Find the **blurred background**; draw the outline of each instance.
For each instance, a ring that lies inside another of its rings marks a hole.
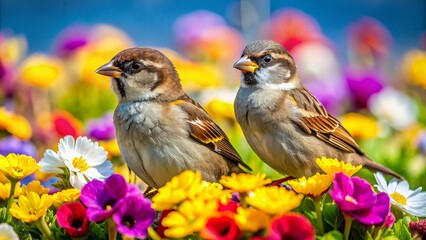
[[[426,0],[384,0],[308,1],[226,0],[204,1],[140,0],[118,1],[88,0],[84,1],[62,0],[1,0],[0,8],[0,154],[19,153],[32,155],[39,161],[47,148],[56,148],[58,139],[66,135],[85,135],[99,142],[110,154],[109,158],[115,163],[116,171],[126,175],[127,168],[121,161],[112,122],[112,112],[117,103],[109,87],[109,80],[93,72],[121,50],[134,46],[147,46],[160,49],[174,62],[187,92],[201,103],[228,135],[245,161],[257,172],[265,172],[274,179],[280,176],[261,162],[248,146],[234,117],[233,102],[239,83],[239,72],[231,67],[248,41],[259,39],[272,39],[286,47],[294,57],[302,80],[332,114],[338,117],[370,157],[402,174],[413,187],[426,186]],[[36,177],[48,182],[55,181],[39,173]],[[372,180],[371,172],[363,172],[365,178]]]

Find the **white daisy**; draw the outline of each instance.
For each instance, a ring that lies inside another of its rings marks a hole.
[[[19,240],[19,238],[15,231],[14,231],[13,227],[6,223],[1,223],[0,226],[0,239],[17,240]]]
[[[377,182],[375,186],[380,192],[384,192],[388,194],[390,198],[392,204],[397,206],[404,211],[414,216],[421,217],[426,217],[426,192],[421,192],[422,188],[420,187],[415,190],[411,190],[407,181],[404,180],[399,182],[394,178],[390,180],[388,185],[382,173],[376,172],[374,175]]]
[[[113,173],[111,161],[107,161],[107,153],[97,142],[93,142],[86,137],[78,137],[75,141],[72,136],[66,136],[59,141],[58,147],[59,151],[57,153],[49,149],[45,152],[44,156],[39,163],[42,172],[59,173],[63,172],[63,168],[68,168],[70,173],[70,182],[73,187],[80,189],[89,181],[93,179],[98,179],[103,180]]]

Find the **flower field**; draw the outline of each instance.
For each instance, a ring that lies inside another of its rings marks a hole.
[[[319,23],[304,12],[293,9],[282,9],[274,13],[259,29],[257,38],[274,40],[288,49],[297,64],[299,75],[305,85],[331,113],[338,118],[370,158],[400,174],[404,179],[391,178],[342,161],[332,156],[317,156],[315,162],[322,171],[313,176],[278,181],[284,177],[261,161],[250,148],[234,115],[233,102],[240,82],[240,72],[232,68],[246,43],[242,33],[228,24],[222,16],[204,10],[191,12],[176,19],[173,34],[175,49],[152,46],[167,55],[176,67],[185,91],[200,103],[225,132],[245,163],[254,170],[249,173],[224,176],[217,182],[204,182],[199,172],[185,171],[174,177],[160,189],[149,189],[123,162],[116,139],[112,115],[118,101],[110,88],[110,79],[94,72],[122,50],[136,45],[122,29],[104,24],[86,26],[74,25],[62,30],[52,42],[50,52],[30,53],[26,51],[30,44],[23,35],[15,35],[9,31],[0,32],[0,211],[0,239],[280,239],[426,239],[426,141],[426,41],[422,39],[423,48],[415,46],[401,56],[394,56],[392,33],[378,20],[365,17],[353,22],[346,29],[347,53],[337,53],[333,40],[322,33]]]

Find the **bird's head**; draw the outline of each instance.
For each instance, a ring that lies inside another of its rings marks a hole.
[[[119,101],[123,102],[156,100],[163,101],[169,100],[183,92],[178,75],[171,61],[163,54],[157,50],[149,48],[131,48],[122,51],[113,57],[111,61],[98,68],[96,71],[99,74],[111,77],[113,90]]]
[[[234,68],[239,69],[242,73],[241,87],[252,87],[265,89],[288,90],[298,87],[300,83],[297,77],[295,62],[291,56],[285,48],[279,44],[273,41],[261,40],[255,41],[248,44],[244,50],[240,59],[234,64]]]

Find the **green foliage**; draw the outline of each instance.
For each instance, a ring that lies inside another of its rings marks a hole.
[[[323,219],[325,223],[325,230],[337,230],[342,228],[344,224],[344,218],[337,206],[333,203],[325,203],[323,207]]]
[[[317,238],[319,240],[343,240],[343,236],[344,237],[342,233],[336,230],[332,230],[334,231],[331,231],[325,234],[324,235]]]
[[[407,216],[395,222],[393,226],[394,234],[395,237],[401,240],[407,240],[411,239],[411,235],[409,229],[409,222],[411,221],[410,217]]]

